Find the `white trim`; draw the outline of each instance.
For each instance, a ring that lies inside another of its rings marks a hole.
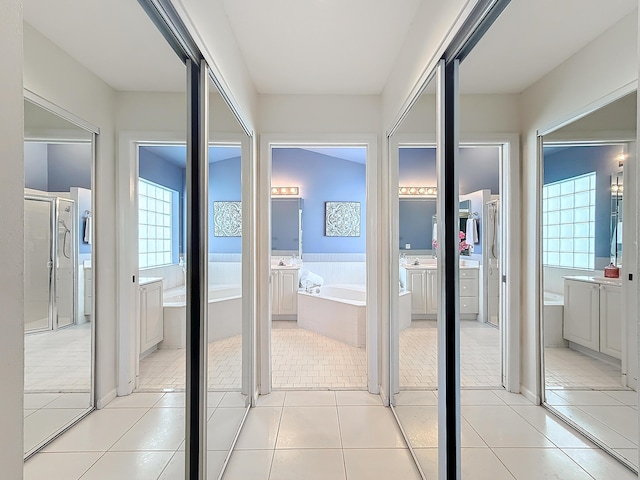
[[[110,390],[107,394],[97,400],[96,404],[96,408],[98,409],[102,409],[106,406],[118,396],[117,391],[114,387],[114,389]]]
[[[362,146],[367,148],[366,175],[366,202],[367,206],[366,223],[367,229],[366,242],[367,276],[367,367],[368,387],[369,393],[379,393],[379,368],[378,355],[379,349],[380,311],[379,302],[383,296],[379,286],[379,279],[384,277],[384,264],[379,263],[381,236],[385,234],[379,222],[379,202],[380,198],[378,180],[379,159],[378,154],[378,136],[374,134],[263,134],[260,139],[260,156],[258,176],[258,209],[258,241],[257,270],[258,280],[258,363],[260,382],[260,394],[268,394],[271,390],[271,247],[270,227],[271,205],[270,201],[272,153],[272,147],[347,146]]]
[[[29,101],[49,112],[60,117],[93,134],[100,134],[100,128],[61,107],[30,90],[25,87],[24,90],[24,98]]]

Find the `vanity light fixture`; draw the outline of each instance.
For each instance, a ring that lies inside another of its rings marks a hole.
[[[437,192],[437,187],[415,186],[417,187],[399,187],[399,192],[400,196],[436,196]]]
[[[611,188],[612,195],[621,195],[623,194],[623,190],[624,188],[622,184],[613,184],[612,183]]]
[[[274,196],[295,196],[299,195],[299,187],[272,187],[271,190],[271,195]]]

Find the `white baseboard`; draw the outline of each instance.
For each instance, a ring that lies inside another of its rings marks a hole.
[[[114,387],[114,389],[110,390],[107,394],[97,400],[96,408],[98,409],[102,409],[117,397],[117,391]]]
[[[535,394],[528,389],[521,385],[520,386],[520,393],[528,400],[536,405],[540,405],[541,404],[541,400],[539,396]]]

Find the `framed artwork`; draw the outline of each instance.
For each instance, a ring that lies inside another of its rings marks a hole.
[[[360,202],[325,202],[325,236],[332,237],[359,237],[360,233],[361,213]]]
[[[242,233],[242,205],[240,201],[213,201],[213,229],[215,237],[241,237]]]

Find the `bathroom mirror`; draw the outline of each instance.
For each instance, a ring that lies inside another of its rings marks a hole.
[[[415,253],[425,253],[425,250],[431,251],[433,249],[432,244],[434,226],[432,219],[437,210],[437,198],[399,198],[399,245],[400,251],[411,251]]]
[[[302,198],[272,198],[272,227],[271,231],[272,239],[272,254],[275,256],[286,256],[295,255],[300,256],[302,252],[302,224],[303,202]]]
[[[614,264],[618,265],[622,263],[622,254],[623,210],[623,194],[624,190],[623,183],[623,172],[621,171],[611,176],[611,226],[610,230],[611,236],[611,257]]]
[[[25,347],[24,354],[24,452],[26,457],[36,452],[52,438],[92,409],[93,361],[92,343],[93,329],[92,220],[93,134],[45,108],[26,99],[24,103],[25,169],[24,209],[25,285],[24,312]]]

